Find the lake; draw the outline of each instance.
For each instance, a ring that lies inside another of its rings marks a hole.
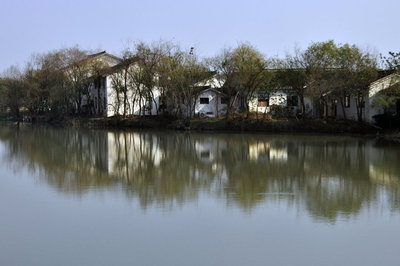
[[[373,139],[339,136],[243,134],[223,133],[193,133],[160,131],[125,131],[53,128],[41,126],[22,125],[19,129],[3,125],[0,129],[0,266],[26,265],[246,265],[400,265],[400,147]]]

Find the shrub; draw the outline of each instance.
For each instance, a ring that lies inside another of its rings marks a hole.
[[[271,107],[270,105],[270,110],[271,114],[274,119],[293,118],[295,117],[295,113],[291,107],[278,105],[272,105]]]
[[[384,114],[379,114],[372,117],[375,119],[377,125],[383,128],[393,129],[394,128],[400,128],[400,117],[393,114],[386,113]]]

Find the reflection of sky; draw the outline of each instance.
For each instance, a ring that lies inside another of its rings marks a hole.
[[[399,186],[398,150],[374,145],[369,141],[342,140],[334,138],[327,144],[324,138],[299,138],[253,135],[223,135],[199,134],[177,135],[173,133],[86,132],[74,131],[68,135],[48,130],[20,132],[20,137],[2,134],[0,144],[0,211],[0,265],[257,265],[391,265],[398,260],[397,242],[400,237]],[[49,143],[44,152],[37,149],[41,134],[46,134],[43,144]]]
[[[372,146],[373,142],[349,138],[304,137],[248,135],[181,134],[149,132],[70,131],[64,136],[62,132],[54,132],[49,129],[44,131],[20,132],[20,139],[11,134],[11,138],[3,141],[3,145],[9,143],[3,157],[15,162],[17,171],[23,171],[17,166],[28,165],[27,170],[38,179],[65,193],[76,193],[80,197],[91,191],[107,191],[114,190],[126,195],[130,199],[136,199],[142,208],[147,209],[154,205],[162,207],[180,206],[197,200],[204,193],[223,202],[230,208],[238,207],[249,213],[269,202],[281,203],[286,202],[293,208],[305,207],[315,219],[322,218],[333,222],[343,217],[357,216],[369,204],[382,200],[378,195],[378,185],[388,186],[389,197],[382,204],[397,209],[400,201],[398,197],[400,170],[395,162],[387,161],[388,156],[394,159],[399,154],[384,147]],[[46,151],[42,153],[36,141],[40,143],[40,134],[45,134]]]
[[[280,265],[395,265],[399,259],[397,245],[400,234],[399,229],[400,213],[391,213],[385,208],[365,208],[357,216],[350,219],[339,218],[334,222],[309,216],[303,207],[293,208],[284,200],[279,201],[277,197],[268,197],[264,203],[255,207],[250,213],[231,205],[229,209],[224,202],[203,191],[196,200],[171,208],[152,205],[144,211],[135,200],[128,200],[119,190],[91,191],[80,197],[67,197],[42,184],[37,184],[26,169],[16,174],[2,164],[0,183],[0,211],[2,215],[0,222],[1,239],[0,244],[0,265],[9,265],[179,265]]]

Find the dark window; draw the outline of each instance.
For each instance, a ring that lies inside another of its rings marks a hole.
[[[298,96],[296,95],[290,95],[292,96],[287,96],[287,106],[292,106],[290,107],[298,106]]]
[[[211,158],[210,157],[210,151],[203,151],[200,153],[200,157],[203,159]]]
[[[348,95],[347,94],[344,98],[344,104],[346,108],[349,108],[350,106],[350,96]]]
[[[207,97],[204,97],[200,98],[200,104],[209,104],[209,98],[208,97],[206,98]]]
[[[363,97],[362,96],[358,96],[358,103],[360,106],[360,108],[365,108],[365,102]]]
[[[221,104],[228,104],[228,100],[229,101],[228,97],[221,97],[221,101],[220,99]]]
[[[99,88],[100,86],[100,79],[98,78],[97,77],[94,81],[94,86],[95,88]]]
[[[166,104],[167,102],[166,97],[165,95],[161,95],[159,98],[159,108],[160,110],[165,109],[167,108],[167,104]]]
[[[258,107],[265,107],[269,106],[269,94],[267,93],[259,93],[258,96]]]
[[[246,102],[244,98],[242,96],[240,102],[240,107],[243,108],[245,108],[246,104]]]

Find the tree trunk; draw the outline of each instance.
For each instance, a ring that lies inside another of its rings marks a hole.
[[[232,114],[232,110],[234,106],[237,99],[238,94],[237,92],[235,96],[232,100],[232,97],[229,97],[229,105],[228,103],[227,108],[226,119],[228,120],[230,119]]]
[[[362,116],[362,105],[357,99],[356,104],[357,114],[357,118],[358,122],[362,122],[363,121]]]
[[[81,101],[81,96],[79,96],[76,100],[77,108],[76,112],[77,110],[77,115],[80,115],[81,113],[81,105],[82,99]]]
[[[340,102],[343,115],[344,120],[347,120],[347,118],[344,104],[343,99],[345,97],[340,97]]]
[[[127,91],[125,86],[123,94],[123,115],[124,119],[126,117],[127,109]]]
[[[302,115],[302,119],[305,119],[306,117],[306,111],[304,99],[304,95],[302,94],[299,95],[300,99],[301,109]]]
[[[99,85],[97,91],[97,110],[95,110],[96,114],[96,115],[100,115],[101,105],[102,105],[101,96],[100,98],[101,94],[100,92],[101,80],[98,85]]]
[[[17,106],[15,107],[14,108],[14,112],[16,116],[17,119],[21,118],[20,117],[20,111],[18,106]]]

